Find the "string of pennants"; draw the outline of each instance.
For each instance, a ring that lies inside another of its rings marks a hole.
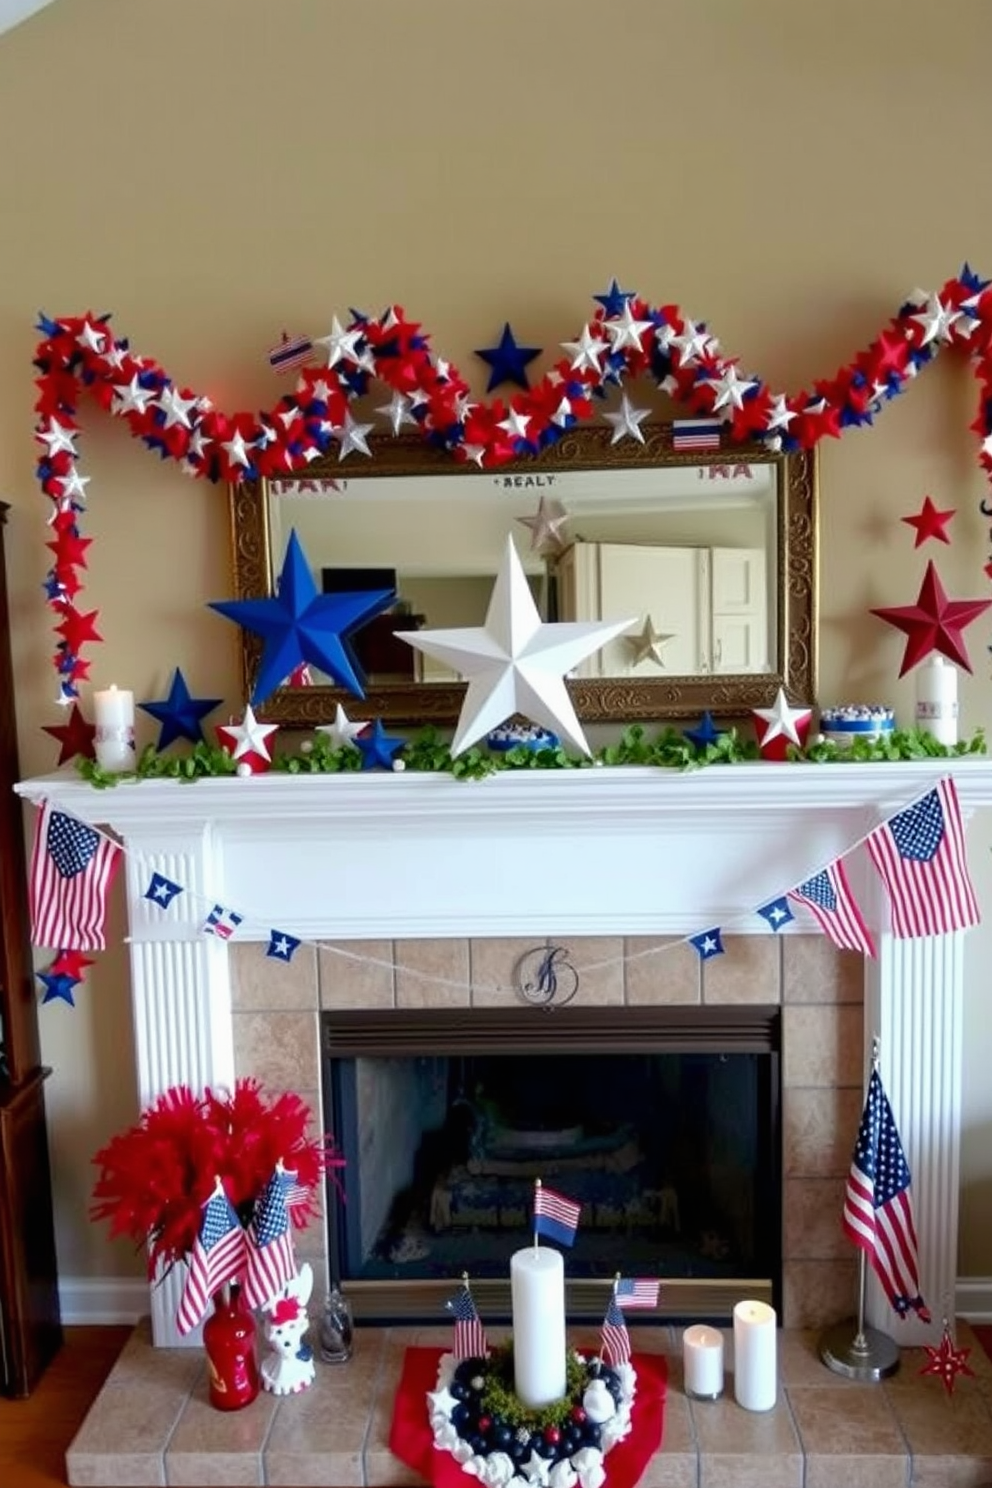
[[[815,874],[753,910],[776,934],[796,918],[792,904],[804,905],[834,945],[874,956],[874,942],[846,875],[843,859],[864,844],[890,901],[892,932],[898,938],[914,938],[966,929],[978,923],[981,916],[968,869],[963,825],[954,780],[948,775],[904,809],[887,818]],[[59,948],[57,959],[40,977],[46,988],[45,1001],[58,996],[72,1004],[71,988],[81,979],[82,951],[105,949],[105,922],[110,884],[125,850],[114,838],[45,802],[37,825],[28,882],[33,945]],[[206,907],[200,933],[228,941],[263,921],[245,910],[193,894]],[[266,956],[288,964],[302,944],[315,945],[364,962],[375,960],[320,941],[310,941],[273,926],[268,931]],[[721,925],[637,954],[660,954],[681,944],[692,944],[702,961],[724,953]],[[157,870],[151,871],[142,897],[166,912],[180,895],[194,892]],[[446,980],[431,974],[433,983]]]

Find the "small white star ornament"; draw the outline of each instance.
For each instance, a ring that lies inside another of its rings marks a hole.
[[[674,633],[660,633],[655,630],[652,617],[648,613],[641,631],[625,637],[625,643],[632,651],[632,664],[636,666],[647,660],[653,661],[663,668],[665,664],[663,647],[674,638]]]
[[[531,535],[530,549],[542,556],[559,556],[568,545],[567,528],[569,515],[562,503],[555,498],[541,496],[537,510],[533,515],[516,518],[520,523],[530,529]]]
[[[517,712],[548,729],[588,756],[590,752],[563,679],[575,666],[637,622],[635,618],[621,621],[542,623],[512,538],[508,538],[503,562],[498,572],[484,626],[396,633],[399,638],[457,670],[469,684],[450,751],[455,757]]]
[[[771,708],[753,710],[759,749],[763,759],[782,761],[787,759],[789,746],[804,748],[809,732],[812,714],[812,708],[798,708],[790,706],[784,691],[781,687]]]
[[[318,725],[315,732],[327,735],[332,747],[342,749],[353,745],[356,739],[370,724],[369,720],[351,721],[340,703],[336,705],[334,721],[330,724]]]
[[[262,774],[270,768],[272,760],[270,737],[278,731],[278,725],[267,725],[257,721],[250,705],[248,705],[240,724],[216,725],[216,732],[219,742],[238,764],[238,774]]]

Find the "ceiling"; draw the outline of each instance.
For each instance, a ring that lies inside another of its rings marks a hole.
[[[8,31],[51,2],[51,0],[0,0],[0,33]]]

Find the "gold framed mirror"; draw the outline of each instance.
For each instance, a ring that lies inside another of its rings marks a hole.
[[[455,724],[466,689],[392,632],[481,624],[510,531],[545,620],[637,618],[631,629],[567,682],[580,721],[597,723],[736,716],[771,703],[781,686],[795,703],[816,703],[817,482],[815,452],[776,455],[754,445],[682,450],[679,425],[643,426],[644,442],[612,444],[610,427],[576,428],[540,455],[484,471],[469,468],[416,436],[370,438],[371,459],[342,462],[328,455],[286,480],[244,482],[230,488],[236,599],[272,595],[291,530],[296,530],[319,589],[396,588],[396,609],[348,637],[368,680],[364,701],[306,674],[301,685],[283,686],[258,706],[265,718],[302,729],[330,720],[339,701],[352,713],[406,726]],[[244,695],[251,697],[262,649],[258,638],[243,631]]]

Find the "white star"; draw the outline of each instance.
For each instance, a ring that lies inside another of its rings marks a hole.
[[[74,445],[75,431],[60,424],[55,419],[50,418],[47,429],[39,429],[36,433],[36,439],[47,446],[47,454],[51,457],[61,452],[66,452],[74,456],[77,452]]]
[[[768,416],[767,428],[769,432],[781,428],[787,430],[790,423],[797,417],[796,413],[787,407],[785,395],[776,395],[773,400]]]
[[[663,646],[674,638],[674,633],[660,633],[655,630],[651,615],[648,614],[641,632],[637,634],[625,637],[625,642],[633,651],[633,664],[637,665],[646,660],[652,660],[664,667]]]
[[[945,306],[935,292],[927,297],[923,311],[910,317],[922,327],[924,332],[921,344],[925,346],[932,341],[937,340],[944,342],[950,341],[950,329],[961,317],[961,312],[952,306]]]
[[[344,424],[334,431],[340,441],[339,462],[343,461],[350,452],[357,451],[370,458],[371,451],[368,445],[367,436],[375,426],[371,423],[359,423],[352,418],[350,412],[346,411]]]
[[[767,722],[769,726],[761,741],[763,746],[781,735],[801,748],[802,742],[799,730],[810,718],[812,710],[808,708],[794,708],[790,706],[783,689],[779,688],[774,705],[769,709],[753,709],[755,716]]]
[[[571,405],[569,400],[563,397],[557,408],[551,417],[551,422],[560,427],[567,427],[572,415]]]
[[[67,473],[59,478],[62,484],[61,498],[84,502],[86,498],[85,486],[89,483],[91,477],[82,477],[74,465]]]
[[[530,529],[531,533],[530,551],[542,554],[552,553],[556,555],[562,552],[567,545],[565,530],[570,516],[559,500],[542,496],[539,500],[537,511],[531,516],[516,518],[520,523]]]
[[[537,1488],[546,1488],[549,1482],[551,1464],[549,1459],[532,1450],[526,1462],[521,1465],[521,1469],[530,1484]]]
[[[781,905],[776,905],[768,912],[768,917],[772,922],[777,923],[787,918],[786,912]]]
[[[109,366],[115,370],[119,370],[123,365],[124,360],[127,353],[125,348],[115,342],[105,356],[105,360]]]
[[[76,339],[89,349],[98,354],[103,352],[106,339],[106,333],[93,326],[90,322],[86,321],[83,328]]]
[[[357,361],[356,348],[362,336],[361,328],[346,331],[342,327],[337,316],[333,316],[330,334],[316,339],[315,344],[328,347],[327,367],[332,368],[341,360]]]
[[[469,683],[451,750],[454,757],[516,712],[564,737],[584,754],[590,753],[564,680],[566,674],[635,621],[544,623],[539,615],[512,538],[508,538],[504,560],[498,574],[483,627],[396,633],[408,643],[458,670]]]
[[[716,940],[711,936],[706,936],[702,942],[702,949],[705,954],[709,955],[715,951],[717,944]]]
[[[222,442],[222,448],[227,452],[230,465],[239,465],[247,468],[251,464],[244,436],[237,429],[231,439]]]
[[[406,424],[416,425],[416,420],[412,417],[410,400],[398,391],[394,391],[389,404],[376,408],[376,412],[388,418],[394,435],[398,435],[402,426]]]
[[[471,462],[482,467],[486,451],[485,446],[473,444],[465,444],[461,446],[465,464]]]
[[[638,351],[642,349],[641,339],[644,333],[652,329],[652,322],[636,320],[629,301],[627,301],[619,318],[602,321],[602,326],[611,339],[613,352],[629,346]]]
[[[267,741],[271,735],[278,731],[278,725],[267,725],[257,721],[250,705],[245,710],[242,722],[238,725],[218,726],[218,733],[223,736],[223,741],[234,759],[238,760],[249,754],[256,754],[267,761],[271,761],[271,747]]]
[[[525,439],[527,427],[532,416],[521,414],[511,408],[507,418],[498,423],[499,428],[516,438]]]
[[[142,414],[146,413],[148,405],[155,397],[154,390],[143,388],[139,382],[138,375],[134,374],[129,384],[115,384],[114,389],[115,399],[112,412],[121,415],[131,412]]]
[[[354,740],[369,724],[368,720],[350,721],[342,705],[338,702],[333,723],[317,726],[316,732],[326,735],[334,748],[343,748],[352,744]]]
[[[197,401],[195,397],[186,399],[182,397],[175,385],[170,384],[160,392],[158,403],[165,415],[164,429],[179,425],[187,429],[191,428],[190,411],[195,409]]]
[[[191,431],[188,454],[195,459],[202,458],[205,451],[213,441],[205,435],[201,427],[198,426]]]
[[[584,328],[578,342],[561,343],[563,349],[571,354],[571,369],[575,371],[590,370],[600,375],[599,358],[608,351],[608,344],[591,333],[588,323]]]
[[[631,407],[626,394],[622,394],[620,410],[605,413],[604,418],[614,427],[610,443],[615,445],[628,436],[642,444],[646,441],[639,425],[650,415],[650,410]]]
[[[272,443],[276,442],[278,438],[276,431],[264,423],[260,425],[260,431],[258,436],[255,441],[256,447],[264,451]]]
[[[446,1418],[450,1418],[451,1413],[457,1403],[456,1399],[451,1393],[446,1384],[442,1389],[428,1392],[427,1398],[430,1403],[429,1410],[430,1417],[440,1414]]]
[[[718,378],[707,380],[707,385],[716,392],[713,408],[714,413],[724,407],[743,408],[745,395],[758,384],[753,380],[740,378],[734,365],[729,363]]]
[[[288,939],[284,936],[279,936],[273,939],[272,946],[272,952],[274,956],[288,959],[290,947]]]
[[[697,360],[707,351],[712,339],[706,333],[704,328],[687,319],[682,332],[672,336],[670,344],[678,350],[680,365],[686,366]]]
[[[316,401],[327,402],[331,395],[331,386],[325,379],[319,378],[311,383],[302,377],[297,386],[297,392],[301,394],[306,395]]]

